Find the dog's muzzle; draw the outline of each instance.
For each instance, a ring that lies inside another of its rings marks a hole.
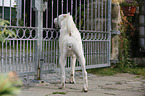
[[[58,19],[56,17],[54,20],[55,28],[58,29],[59,29]]]

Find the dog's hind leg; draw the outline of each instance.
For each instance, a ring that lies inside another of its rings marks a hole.
[[[83,52],[83,50],[78,50],[80,51],[74,51],[75,55],[76,53],[77,59],[78,59],[80,64],[81,64],[83,77],[84,86],[82,91],[85,92],[89,91],[88,90],[88,85],[87,72],[85,66],[85,60]],[[78,49],[77,46],[76,49]]]
[[[74,77],[75,73],[75,69],[76,57],[74,54],[71,58],[71,74],[69,80],[70,83],[72,84],[76,83]]]
[[[64,56],[60,56],[59,61],[61,69],[61,75],[62,73],[61,80],[61,85],[60,89],[64,89],[65,87],[65,71],[66,59]]]
[[[87,72],[85,68],[85,59],[83,53],[80,57],[79,55],[79,58],[78,58],[81,65],[82,69],[83,78],[84,86],[82,91],[85,92],[89,91],[88,90],[88,85]]]

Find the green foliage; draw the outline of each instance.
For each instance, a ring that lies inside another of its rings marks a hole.
[[[22,84],[21,80],[18,78],[15,72],[11,72],[8,74],[0,74],[0,96],[15,96],[20,93],[20,89],[21,91],[20,87]]]
[[[121,5],[119,6],[138,6],[138,2],[135,0],[125,0],[119,4]]]
[[[16,38],[15,32],[13,31],[8,30],[7,27],[9,23],[10,25],[9,21],[5,20],[1,20],[0,18],[0,26],[4,26],[4,30],[0,30],[0,42],[4,42],[6,37],[5,38],[6,34],[8,36],[12,36],[10,37],[15,36]],[[3,34],[4,34],[4,35],[3,36]]]
[[[67,93],[65,92],[54,92],[51,94],[61,94],[65,95]]]
[[[109,76],[114,75],[118,73],[128,73],[138,75],[140,75],[136,77],[141,77],[145,78],[145,68],[136,68],[138,67],[134,68],[131,68],[125,67],[121,69],[121,68],[116,67],[112,68],[111,67],[109,68],[102,68],[88,69],[87,72],[90,73],[97,75],[104,76]]]
[[[88,69],[87,72],[91,73],[102,76],[108,76],[116,74],[119,72],[118,69],[108,68],[100,68],[96,69],[97,68],[93,69]]]
[[[130,49],[131,49],[130,45],[131,47],[130,42],[131,44],[131,39],[134,35],[134,33],[135,29],[129,21],[130,18],[129,18],[125,16],[123,16],[123,12],[121,11],[122,22],[120,24],[121,29],[120,27],[121,34],[119,36],[119,64],[116,66],[122,70],[124,70],[124,67],[132,68],[136,66],[135,65],[134,62],[130,59],[131,53],[130,55],[131,51]]]

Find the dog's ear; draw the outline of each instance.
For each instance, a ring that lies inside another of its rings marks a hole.
[[[69,16],[70,16],[70,12],[66,14],[68,15]]]
[[[70,16],[70,12],[66,14],[64,14],[63,18],[67,18],[65,17]]]
[[[66,18],[67,16],[67,14],[65,14],[64,13],[63,18]]]

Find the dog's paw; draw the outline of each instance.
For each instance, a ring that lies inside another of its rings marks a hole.
[[[88,92],[88,89],[83,88],[82,91],[83,92]]]
[[[60,87],[58,88],[60,89],[64,89],[66,88],[62,86]]]
[[[65,81],[66,84],[76,84],[76,82],[74,81]]]
[[[59,89],[65,89],[65,83],[61,83],[61,87],[60,85]]]
[[[69,79],[69,83],[71,84],[75,84],[76,83],[74,77],[71,76]]]
[[[76,82],[74,81],[69,81],[70,84],[76,84]]]

